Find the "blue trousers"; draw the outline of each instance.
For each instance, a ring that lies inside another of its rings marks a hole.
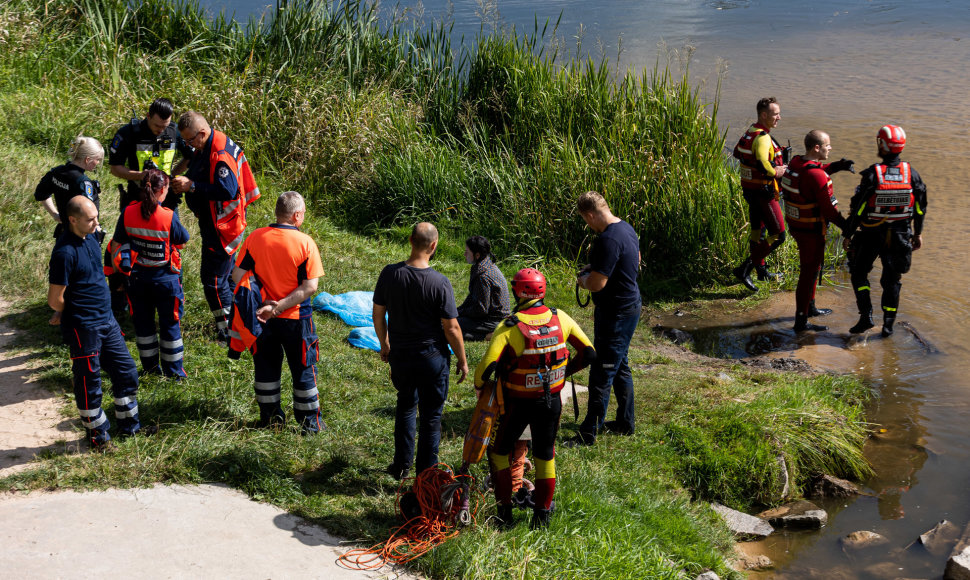
[[[618,427],[632,431],[635,427],[635,421],[632,374],[628,361],[628,352],[630,343],[640,318],[640,301],[635,307],[620,313],[605,312],[598,306],[594,312],[594,346],[597,356],[590,369],[588,407],[586,416],[580,427],[580,432],[585,439],[594,440],[596,435],[603,427],[610,398],[611,385],[617,400],[617,420]]]
[[[443,408],[448,392],[450,356],[447,346],[431,346],[420,349],[395,349],[392,344],[389,357],[392,382],[397,392],[394,433],[395,449],[393,465],[402,468],[414,465],[416,474],[438,463],[438,452],[440,441],[440,430]],[[417,431],[417,454],[415,462],[415,439]],[[416,418],[421,424],[416,428]]]
[[[162,374],[168,377],[186,377],[183,362],[184,347],[181,335],[180,323],[184,310],[184,295],[179,275],[160,268],[149,268],[135,267],[130,277],[128,291],[140,360],[144,371],[151,372],[161,370]],[[158,317],[158,336],[155,322],[156,312]]]
[[[231,277],[233,266],[233,256],[228,254],[221,248],[211,248],[205,245],[202,251],[200,263],[200,275],[206,301],[214,317],[218,330],[228,332],[228,323],[234,287]]]
[[[316,364],[318,357],[318,339],[312,317],[301,319],[271,319],[264,326],[262,332],[256,341],[253,356],[255,371],[255,393],[260,412],[261,422],[267,423],[273,420],[286,420],[281,405],[281,385],[282,363],[285,355],[292,377],[294,416],[304,432],[315,433],[322,429],[322,424],[316,376]]]
[[[94,444],[101,444],[111,439],[109,434],[110,422],[102,409],[101,369],[105,370],[111,379],[115,413],[120,433],[124,435],[132,435],[141,429],[137,402],[138,376],[135,364],[125,344],[121,330],[114,318],[110,317],[106,321],[93,325],[78,326],[66,325],[61,328],[69,347],[72,365],[74,393],[81,420],[90,441]]]

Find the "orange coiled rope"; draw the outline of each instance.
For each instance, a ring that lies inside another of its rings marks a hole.
[[[440,463],[434,467],[424,470],[413,479],[407,479],[402,482],[397,494],[398,513],[406,519],[401,502],[407,482],[413,481],[413,489],[421,514],[407,520],[403,525],[393,529],[389,538],[385,541],[368,548],[350,550],[337,559],[337,564],[349,569],[366,570],[376,570],[387,564],[404,564],[417,558],[459,533],[462,520],[473,523],[481,502],[481,494],[476,490],[473,504],[471,490],[475,490],[474,479],[471,475],[455,475],[448,465]],[[462,511],[466,512],[468,517],[462,517]]]

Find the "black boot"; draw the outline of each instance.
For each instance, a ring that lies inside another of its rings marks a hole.
[[[533,515],[530,524],[530,529],[534,530],[542,528],[546,528],[549,527],[551,511],[550,509],[545,509],[535,508],[533,511]]]
[[[497,527],[501,530],[508,530],[514,527],[513,506],[512,504],[505,505],[500,503],[497,507]]]
[[[759,281],[780,281],[783,277],[782,273],[774,272],[769,272],[766,265],[757,265],[754,267]]]
[[[750,277],[751,272],[754,266],[750,258],[748,258],[738,267],[732,270],[735,278],[751,291],[757,291],[758,289]]]
[[[884,337],[888,337],[892,335],[894,331],[893,327],[896,318],[896,314],[884,314],[884,320],[882,329],[881,334]]]
[[[823,331],[828,329],[827,326],[812,324],[807,322],[808,316],[805,314],[796,313],[795,319],[795,323],[793,328],[795,332],[812,331]]]
[[[874,327],[871,310],[869,311],[860,313],[860,318],[856,325],[850,328],[850,333],[855,334],[861,333]]]
[[[823,316],[833,313],[832,309],[826,308],[817,308],[814,299],[810,303],[807,313],[808,318],[819,316]]]

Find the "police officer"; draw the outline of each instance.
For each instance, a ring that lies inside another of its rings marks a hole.
[[[282,425],[286,417],[281,407],[281,378],[282,362],[285,354],[292,376],[294,416],[304,434],[315,434],[323,429],[316,378],[316,364],[318,357],[318,341],[312,316],[311,298],[318,288],[318,280],[324,273],[317,245],[309,236],[299,231],[305,217],[306,205],[300,193],[290,191],[280,194],[276,204],[276,223],[256,230],[246,239],[240,251],[233,274],[236,285],[251,271],[261,283],[263,304],[255,313],[262,327],[253,351],[256,397],[260,412],[260,426]]]
[[[536,478],[532,498],[535,503],[531,528],[548,526],[556,483],[555,445],[562,409],[560,394],[566,377],[587,367],[597,356],[592,344],[580,327],[566,313],[543,305],[547,283],[541,272],[532,268],[519,270],[512,282],[512,290],[516,301],[515,312],[497,327],[486,351],[475,371],[475,386],[480,390],[487,380],[497,380],[504,403],[504,412],[488,454],[494,476],[499,519],[504,528],[512,525],[512,504],[513,484],[510,456],[526,426],[530,426],[535,460]],[[578,355],[571,358],[566,344],[572,346]]]
[[[845,169],[851,169],[853,162],[845,158],[832,163],[825,163],[832,149],[829,135],[819,130],[812,130],[806,135],[804,142],[806,154],[793,157],[781,184],[785,197],[785,213],[788,227],[797,244],[800,264],[799,276],[795,294],[796,302],[796,311],[794,328],[795,332],[827,330],[825,326],[808,323],[808,318],[832,313],[831,309],[818,309],[815,304],[815,293],[824,257],[828,223],[833,223],[843,229],[846,222],[839,212],[830,175]]]
[[[901,276],[911,268],[912,251],[922,247],[922,232],[927,204],[926,187],[916,170],[899,156],[906,144],[906,135],[901,126],[885,125],[877,133],[877,147],[881,161],[861,172],[861,182],[852,198],[844,244],[849,249],[849,266],[860,317],[856,325],[850,329],[850,333],[861,333],[873,327],[871,293],[868,275],[877,256],[881,259],[883,268],[880,281],[883,291],[881,302],[883,313],[882,337],[891,336],[898,310]]]
[[[127,188],[120,198],[120,210],[124,211],[129,204],[139,199],[139,190],[147,169],[156,168],[171,176],[181,173],[186,167],[192,151],[182,138],[173,119],[173,105],[168,99],[158,98],[151,103],[145,118],[140,121],[135,119],[119,128],[109,146],[109,166],[111,174],[128,182]],[[175,210],[181,197],[170,193],[163,206]],[[176,165],[175,160],[178,153],[182,158]]]
[[[94,203],[96,209],[100,210],[100,183],[86,176],[84,172],[95,170],[103,160],[104,154],[103,148],[97,140],[91,137],[79,136],[71,143],[68,162],[52,169],[45,175],[35,189],[34,198],[39,201],[57,223],[53,236],[58,239],[64,231],[67,222],[65,210],[68,202],[74,197],[80,195],[86,197]],[[94,235],[99,242],[104,238],[99,226]]]
[[[48,303],[55,312],[49,323],[61,326],[62,334],[70,349],[76,403],[92,449],[99,451],[110,451],[109,421],[102,409],[101,367],[111,376],[115,414],[122,438],[142,431],[137,402],[138,374],[119,327],[109,309],[108,288],[103,275],[100,246],[92,236],[98,226],[98,210],[92,201],[83,196],[75,196],[65,205],[66,228],[52,251],[49,267],[49,282]],[[146,433],[156,430],[146,428]]]
[[[749,241],[750,255],[741,265],[733,270],[734,277],[752,291],[756,291],[757,287],[750,278],[751,270],[755,270],[760,281],[774,279],[778,274],[768,272],[765,260],[785,239],[785,224],[779,201],[779,182],[786,171],[785,150],[770,135],[770,131],[776,127],[781,118],[780,107],[774,96],[760,99],[756,106],[758,121],[749,127],[736,146],[733,154],[739,161],[740,178],[743,196],[748,204],[750,228]]]
[[[163,206],[169,191],[169,176],[158,169],[146,169],[139,193],[141,201],[128,205],[120,217],[112,240],[118,247],[120,269],[130,275],[128,289],[139,355],[144,373],[154,373],[180,380],[186,376],[183,366],[183,344],[180,325],[184,310],[184,295],[179,275],[181,267],[179,248],[189,240],[189,234],[179,220],[177,212]],[[156,333],[155,316],[157,310],[160,339]]]
[[[190,111],[180,115],[178,129],[186,143],[194,149],[186,175],[173,177],[171,184],[175,193],[185,193],[188,207],[198,217],[202,249],[200,272],[205,297],[216,323],[218,340],[228,343],[228,319],[232,302],[233,283],[231,279],[233,256],[245,237],[246,219],[246,207],[261,195],[243,150],[222,132],[213,130],[203,116],[196,112]]]

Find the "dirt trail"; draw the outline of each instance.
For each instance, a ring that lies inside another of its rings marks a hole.
[[[35,382],[33,375],[32,355],[21,352],[11,352],[10,347],[14,338],[14,330],[3,319],[9,309],[9,303],[0,302],[0,477],[5,477],[28,467],[38,454],[47,450],[61,453],[78,449],[81,442],[80,432],[76,427],[77,419],[64,417],[58,412],[63,404],[58,397]]]

